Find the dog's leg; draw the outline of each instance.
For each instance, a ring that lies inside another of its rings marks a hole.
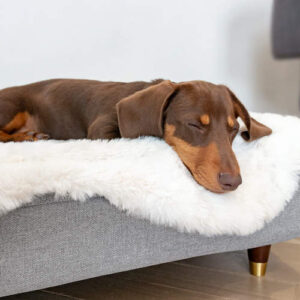
[[[49,136],[46,134],[33,132],[33,131],[26,132],[22,132],[11,134],[9,134],[5,132],[0,130],[0,142],[15,142],[32,141],[45,140],[49,139]]]
[[[39,133],[34,130],[31,130],[30,126],[28,126],[28,121],[30,117],[28,113],[24,112],[20,112],[22,113],[17,113],[7,124],[0,129],[0,142],[8,142],[12,141],[16,142],[27,141],[34,141],[48,139],[49,137],[47,134]],[[0,115],[1,117],[1,112]]]
[[[23,92],[17,88],[10,88],[0,91],[0,142],[8,142],[35,141],[43,139],[47,139],[50,137],[48,135],[37,132],[37,127],[33,119],[27,111],[22,98]]]
[[[9,88],[0,91],[0,141],[3,142],[13,141],[11,134],[17,129],[14,127],[19,127],[23,126],[25,122],[24,117],[24,113],[22,113],[22,103],[20,95],[17,91],[17,88]]]
[[[12,141],[11,135],[8,134],[3,131],[0,131],[0,142],[7,142]]]
[[[100,116],[89,126],[88,130],[88,139],[93,139],[91,140],[100,139],[113,139],[118,138],[120,137],[120,133],[118,128],[118,124],[116,115],[112,114],[108,114]]]
[[[0,112],[0,142],[8,142],[12,141],[16,142],[27,141],[35,141],[43,139],[48,139],[49,137],[47,134],[39,133],[34,130],[31,130],[30,126],[28,126],[28,121],[30,117],[27,112],[17,112],[21,110],[15,103],[2,101],[0,100],[0,108],[3,108]]]

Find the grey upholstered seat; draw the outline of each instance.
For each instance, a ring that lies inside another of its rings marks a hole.
[[[0,217],[0,296],[29,291],[112,273],[212,253],[240,250],[277,242],[300,236],[300,190],[282,213],[263,229],[256,233],[245,237],[231,236],[206,237],[198,234],[192,234],[180,233],[173,229],[151,224],[147,221],[131,217],[110,205],[105,199],[97,197],[90,199],[84,203],[75,202],[69,199],[61,199],[55,202],[52,194],[35,200],[34,205],[25,206]]]

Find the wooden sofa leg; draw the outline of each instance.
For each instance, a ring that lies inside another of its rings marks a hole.
[[[258,277],[264,276],[266,272],[267,264],[270,252],[271,246],[272,245],[268,245],[264,246],[250,249],[248,249],[248,253],[250,272],[251,274]]]

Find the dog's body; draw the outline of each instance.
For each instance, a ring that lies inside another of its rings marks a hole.
[[[49,135],[51,138],[61,140],[86,138],[93,139],[108,139],[120,137],[116,109],[116,104],[122,99],[138,91],[161,82],[163,80],[158,80],[150,83],[144,82],[121,83],[119,82],[104,82],[89,80],[63,79],[55,79],[35,83],[23,86],[5,89],[0,92],[0,129],[9,128],[8,123],[18,123],[16,128],[6,133],[27,132],[31,132],[27,139],[34,138],[33,133],[43,133]],[[101,123],[99,127],[96,122],[102,118]],[[12,135],[11,139],[14,140]]]
[[[158,80],[150,82],[134,82],[130,83],[112,82],[103,82],[88,80],[55,79],[18,87],[8,88],[0,91],[0,141],[4,142],[13,141],[26,141],[50,138],[61,140],[86,138],[93,139],[111,139],[121,137],[134,138],[145,135],[157,136],[165,139],[167,143],[171,145],[199,183],[215,192],[222,192],[235,189],[241,182],[239,167],[231,148],[231,144],[238,130],[236,117],[241,116],[249,131],[244,134],[244,139],[251,140],[271,133],[270,129],[250,118],[247,111],[231,91],[227,87],[199,81],[195,81],[176,84],[170,81]]]

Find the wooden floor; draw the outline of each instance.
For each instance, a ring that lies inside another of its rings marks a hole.
[[[249,275],[246,251],[220,254],[201,257],[165,264],[97,278],[39,291],[3,298],[7,300],[21,299],[28,300],[42,300],[95,299],[128,299],[132,300],[139,299],[170,299],[174,300],[181,299],[236,299],[240,300],[247,299],[274,299],[287,300],[300,299],[300,238],[283,243],[273,245],[266,277],[259,278]]]

